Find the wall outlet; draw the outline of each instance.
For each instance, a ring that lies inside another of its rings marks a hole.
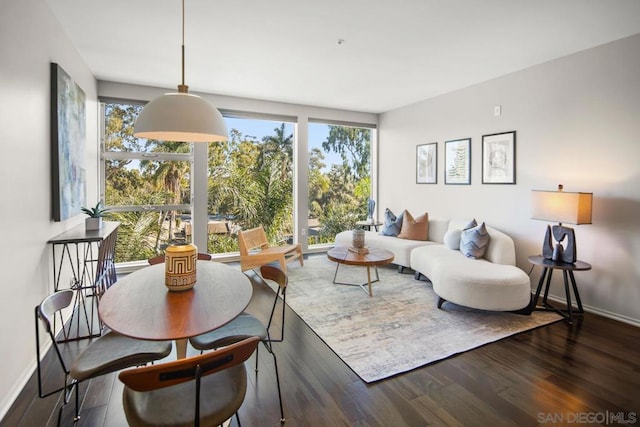
[[[501,107],[500,105],[496,105],[495,107],[494,105],[494,116],[496,116],[496,117],[501,115]]]
[[[301,228],[301,235],[304,236],[307,234],[307,229],[305,228]]]

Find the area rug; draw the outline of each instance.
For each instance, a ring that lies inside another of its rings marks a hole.
[[[392,266],[379,268],[380,281],[373,284],[373,298],[359,287],[332,284],[336,264],[319,255],[306,259],[303,268],[292,262],[288,268],[289,284],[287,291],[287,303],[303,320],[363,381],[370,383],[417,368],[533,328],[552,323],[562,318],[554,312],[535,312],[530,316],[509,313],[474,310],[447,303],[439,310],[436,306],[437,297],[433,291],[430,282],[415,280],[412,274],[400,274]],[[366,268],[340,265],[337,282],[366,282]]]

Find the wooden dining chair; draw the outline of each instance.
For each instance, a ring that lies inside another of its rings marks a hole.
[[[303,265],[303,255],[300,244],[290,244],[275,246],[271,246],[268,241],[264,228],[262,226],[252,229],[239,231],[238,235],[240,258],[241,270],[244,271],[277,261],[281,269],[286,273],[287,269],[286,264],[297,259],[302,267]]]
[[[255,337],[249,337],[224,348],[203,354],[160,364],[121,371],[119,378],[125,386],[123,392],[123,405],[126,418],[129,426],[218,426],[235,415],[239,426],[238,411],[244,401],[247,385],[247,378],[244,363],[256,349],[259,339]]]
[[[153,265],[163,263],[165,262],[165,255],[158,255],[147,260],[148,264]],[[197,259],[200,260],[205,260],[209,261],[213,258],[210,254],[206,253],[198,253],[197,255]]]
[[[278,285],[266,326],[259,320],[251,314],[244,312],[229,323],[213,331],[188,339],[195,349],[202,351],[220,348],[226,346],[250,336],[257,336],[273,358],[281,417],[281,423],[285,422],[277,360],[272,344],[276,342],[282,342],[284,338],[284,333],[286,297],[286,290],[288,282],[287,274],[277,267],[272,265],[265,265],[260,268],[261,277],[266,280],[274,281]],[[282,295],[282,309],[280,319],[281,329],[278,337],[271,337],[271,329],[280,295]],[[258,353],[256,349],[256,373],[258,370]]]
[[[112,332],[108,332],[95,339],[68,365],[63,357],[55,336],[54,317],[64,309],[68,308],[71,304],[74,294],[73,290],[68,289],[56,292],[46,297],[35,309],[35,326],[37,361],[38,392],[41,399],[57,393],[62,393],[62,404],[58,413],[58,425],[60,425],[64,407],[68,404],[75,390],[75,411],[74,422],[79,419],[79,399],[77,387],[80,382],[129,367],[141,365],[167,357],[171,353],[172,343],[163,341],[144,341],[131,338]],[[43,391],[43,368],[41,360],[40,324],[49,337],[63,373],[64,380],[61,386],[49,391]]]

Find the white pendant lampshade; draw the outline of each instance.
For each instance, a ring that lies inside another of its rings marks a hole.
[[[226,126],[220,112],[210,103],[199,96],[188,93],[188,87],[185,83],[185,57],[184,34],[184,0],[182,0],[182,84],[178,85],[178,93],[168,93],[152,100],[143,108],[134,125],[134,136],[142,138],[183,142],[205,142],[224,141],[228,140]]]
[[[172,141],[197,142],[227,141],[228,137],[225,123],[221,114],[212,104],[199,96],[187,93],[168,93],[152,100],[144,107],[137,119],[134,128],[134,136],[143,138]]]

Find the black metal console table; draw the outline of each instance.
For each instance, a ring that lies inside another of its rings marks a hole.
[[[86,230],[85,224],[79,225],[49,240],[48,244],[52,245],[53,261],[53,272],[54,290],[69,288],[76,291],[71,317],[66,328],[63,328],[63,342],[99,336],[101,332],[101,324],[98,314],[97,306],[102,293],[116,281],[115,260],[115,247],[119,222],[104,221],[101,230]],[[63,276],[70,276],[67,286],[62,280]],[[71,335],[72,327],[75,326],[75,334]]]

